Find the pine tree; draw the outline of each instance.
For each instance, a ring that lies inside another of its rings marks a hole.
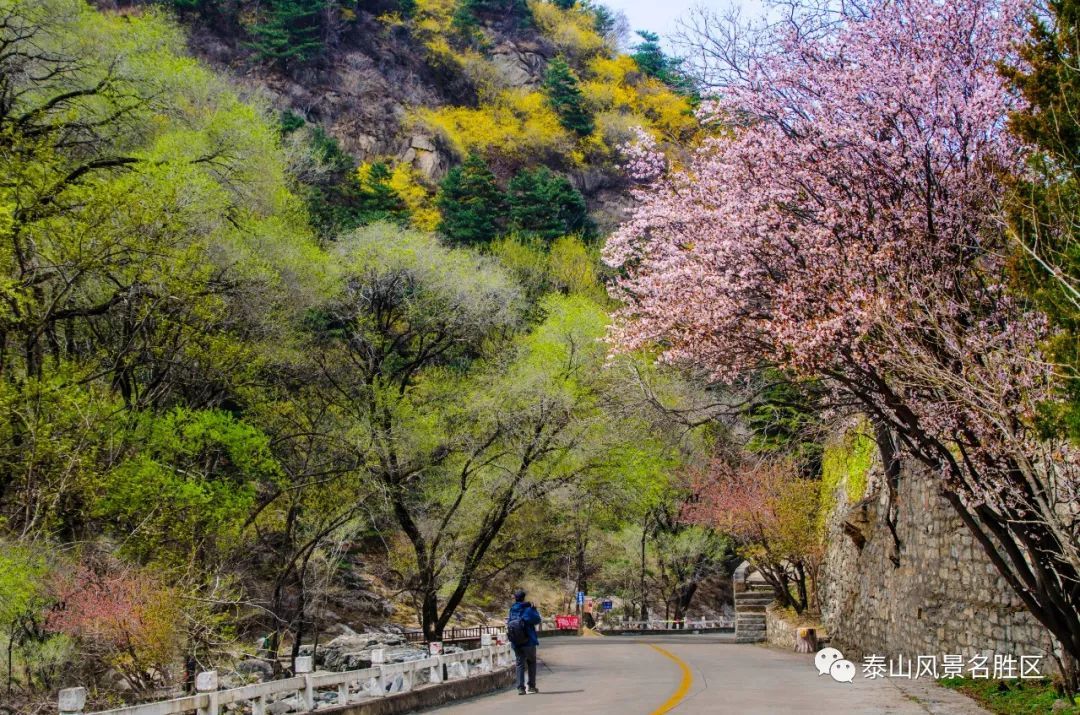
[[[524,27],[530,25],[532,21],[532,14],[525,0],[459,0],[453,15],[455,29],[460,33],[470,34],[478,29],[480,17],[504,21],[508,20],[518,27]]]
[[[674,91],[684,95],[696,97],[696,92],[693,81],[681,70],[683,59],[668,56],[661,47],[658,34],[648,31],[640,30],[636,32],[643,41],[633,47],[634,51],[631,55],[641,71],[646,75],[662,82]]]
[[[319,54],[323,48],[321,33],[321,14],[325,9],[327,0],[266,0],[265,10],[261,12],[256,22],[248,28],[253,38],[249,44],[261,59],[270,61],[284,71],[296,62],[304,62]]]
[[[510,230],[526,235],[535,236],[549,241],[562,236],[585,231],[588,221],[585,201],[582,195],[565,177],[555,174],[544,166],[534,170],[522,170],[510,181],[508,194]]]
[[[1080,0],[1051,0],[1046,15],[1033,15],[1029,41],[1019,50],[1025,66],[1005,70],[1029,105],[1011,117],[1011,130],[1034,148],[1030,174],[1017,180],[1008,208],[1015,237],[1027,248],[1018,248],[1012,264],[1015,284],[1046,314],[1059,333],[1046,347],[1058,366],[1064,400],[1044,404],[1043,424],[1045,431],[1080,439],[1080,316],[1075,295],[1080,284],[1080,118],[1075,111],[1080,99],[1080,5]]]
[[[544,87],[551,105],[558,115],[563,126],[581,136],[586,136],[592,133],[594,127],[593,118],[585,106],[583,96],[578,85],[578,81],[565,61],[560,58],[556,58],[549,63],[544,82]]]
[[[363,225],[380,221],[390,221],[404,225],[408,222],[409,210],[404,200],[390,184],[392,173],[388,165],[383,162],[375,162],[369,166],[358,176],[359,194],[355,210],[358,221]]]
[[[504,197],[496,182],[495,177],[481,156],[473,152],[461,166],[453,167],[442,182],[436,202],[443,216],[439,226],[440,232],[453,242],[461,244],[475,244],[491,241],[499,232],[499,219],[504,207]]]

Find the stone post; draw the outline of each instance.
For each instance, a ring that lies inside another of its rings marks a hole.
[[[436,661],[436,663],[430,667],[429,676],[429,683],[440,683],[444,680],[443,676],[444,670],[443,656],[439,655],[433,655]]]
[[[58,708],[61,715],[81,715],[85,706],[87,692],[85,688],[81,687],[75,687],[60,690],[58,698]]]
[[[378,668],[379,674],[376,680],[379,691],[378,696],[383,697],[387,695],[387,681],[382,666],[385,662],[385,649],[380,648],[371,650],[371,661],[373,666]]]
[[[310,675],[313,669],[313,656],[299,656],[295,659],[294,668],[295,675],[303,675],[305,683],[304,688],[301,694],[301,698],[307,711],[314,710],[315,706],[314,693],[314,689]]]
[[[198,715],[219,715],[218,691],[219,685],[219,679],[217,671],[205,671],[197,674],[195,681],[196,691],[201,694],[205,694],[206,698],[205,704],[198,711]]]
[[[338,687],[338,696],[337,705],[340,706],[347,705],[349,700],[349,691],[350,685],[348,681],[341,683]]]

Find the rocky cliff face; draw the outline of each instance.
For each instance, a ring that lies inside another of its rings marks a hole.
[[[314,187],[313,223],[326,236],[348,223],[357,188],[350,169],[382,165],[394,171],[393,189],[408,206],[411,226],[427,231],[437,226],[436,189],[442,178],[471,152],[480,154],[504,191],[517,173],[543,166],[566,177],[586,200],[592,225],[602,236],[623,220],[629,202],[620,164],[621,149],[642,128],[674,154],[697,142],[705,132],[694,116],[692,97],[639,67],[633,58],[619,52],[610,10],[597,3],[565,3],[548,0],[278,0],[92,0],[106,10],[138,14],[150,5],[172,7],[187,31],[190,51],[216,70],[229,76],[242,93],[283,114],[283,131],[300,159],[293,171],[300,183]],[[571,95],[557,100],[544,85],[545,72],[557,57],[570,72]],[[310,26],[302,29],[281,21],[282,8],[303,14]],[[300,38],[307,54],[292,58],[294,32],[313,32]],[[566,107],[589,116],[587,124],[574,126]],[[260,44],[268,34],[276,44],[271,52]],[[326,153],[327,137],[335,145]]]
[[[338,29],[320,60],[285,72],[259,61],[240,28],[210,21],[200,15],[181,15],[182,22],[188,27],[190,51],[218,71],[229,75],[242,91],[265,102],[277,111],[291,112],[322,128],[360,163],[381,159],[413,167],[428,183],[436,183],[461,158],[432,131],[415,120],[415,109],[453,106],[474,107],[479,102],[475,83],[456,69],[441,67],[405,24],[386,21],[385,8],[357,9],[355,17]],[[479,54],[487,64],[483,71],[495,86],[506,89],[536,90],[541,86],[548,62],[561,51],[535,29],[488,22],[482,30],[489,39]],[[609,191],[616,182],[610,171],[583,165],[566,172],[579,189],[610,209],[622,199]],[[108,10],[138,11],[143,0],[97,0],[97,5]]]
[[[388,156],[413,164],[425,177],[436,180],[446,172],[450,159],[445,149],[438,146],[430,133],[417,132],[408,123],[409,107],[440,105],[460,101],[453,88],[445,85],[424,62],[422,52],[403,29],[387,29],[372,15],[364,12],[319,65],[286,74],[258,64],[242,41],[197,21],[191,26],[190,45],[192,52],[214,67],[233,76],[238,84],[252,94],[262,96],[278,111],[290,111],[320,125],[360,162]]]

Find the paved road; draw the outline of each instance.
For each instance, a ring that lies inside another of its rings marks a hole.
[[[561,638],[543,639],[539,652],[538,695],[519,696],[515,689],[443,707],[436,712],[469,715],[545,713],[603,715],[656,715],[667,712],[682,714],[781,715],[804,713],[827,715],[869,714],[910,715],[986,715],[967,698],[924,681],[865,680],[860,676],[851,684],[838,683],[827,676],[818,676],[811,657],[765,647],[733,643],[730,636],[682,635],[645,637]]]

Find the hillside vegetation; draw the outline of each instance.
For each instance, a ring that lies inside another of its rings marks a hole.
[[[726,544],[678,523],[673,474],[701,451],[707,437],[660,408],[703,400],[699,386],[636,355],[610,361],[604,341],[609,305],[596,256],[608,206],[618,204],[620,147],[639,128],[674,147],[699,135],[691,94],[615,51],[609,10],[571,4],[419,1],[383,6],[279,0],[257,4],[194,2],[93,7],[80,0],[0,0],[0,160],[7,171],[0,187],[3,275],[0,323],[0,633],[5,701],[32,712],[63,685],[88,685],[95,705],[146,698],[189,685],[193,672],[262,652],[277,670],[324,629],[396,622],[437,638],[465,607],[488,606],[524,578],[565,593],[585,589],[607,562],[606,589],[622,588],[635,611],[651,602],[684,613],[698,581],[714,570]],[[349,129],[348,110],[391,84],[388,114],[367,126],[369,143]],[[511,77],[496,50],[507,43],[534,48],[535,72]],[[337,113],[291,101],[322,82],[345,96]],[[362,56],[383,63],[379,75],[348,74]]]

